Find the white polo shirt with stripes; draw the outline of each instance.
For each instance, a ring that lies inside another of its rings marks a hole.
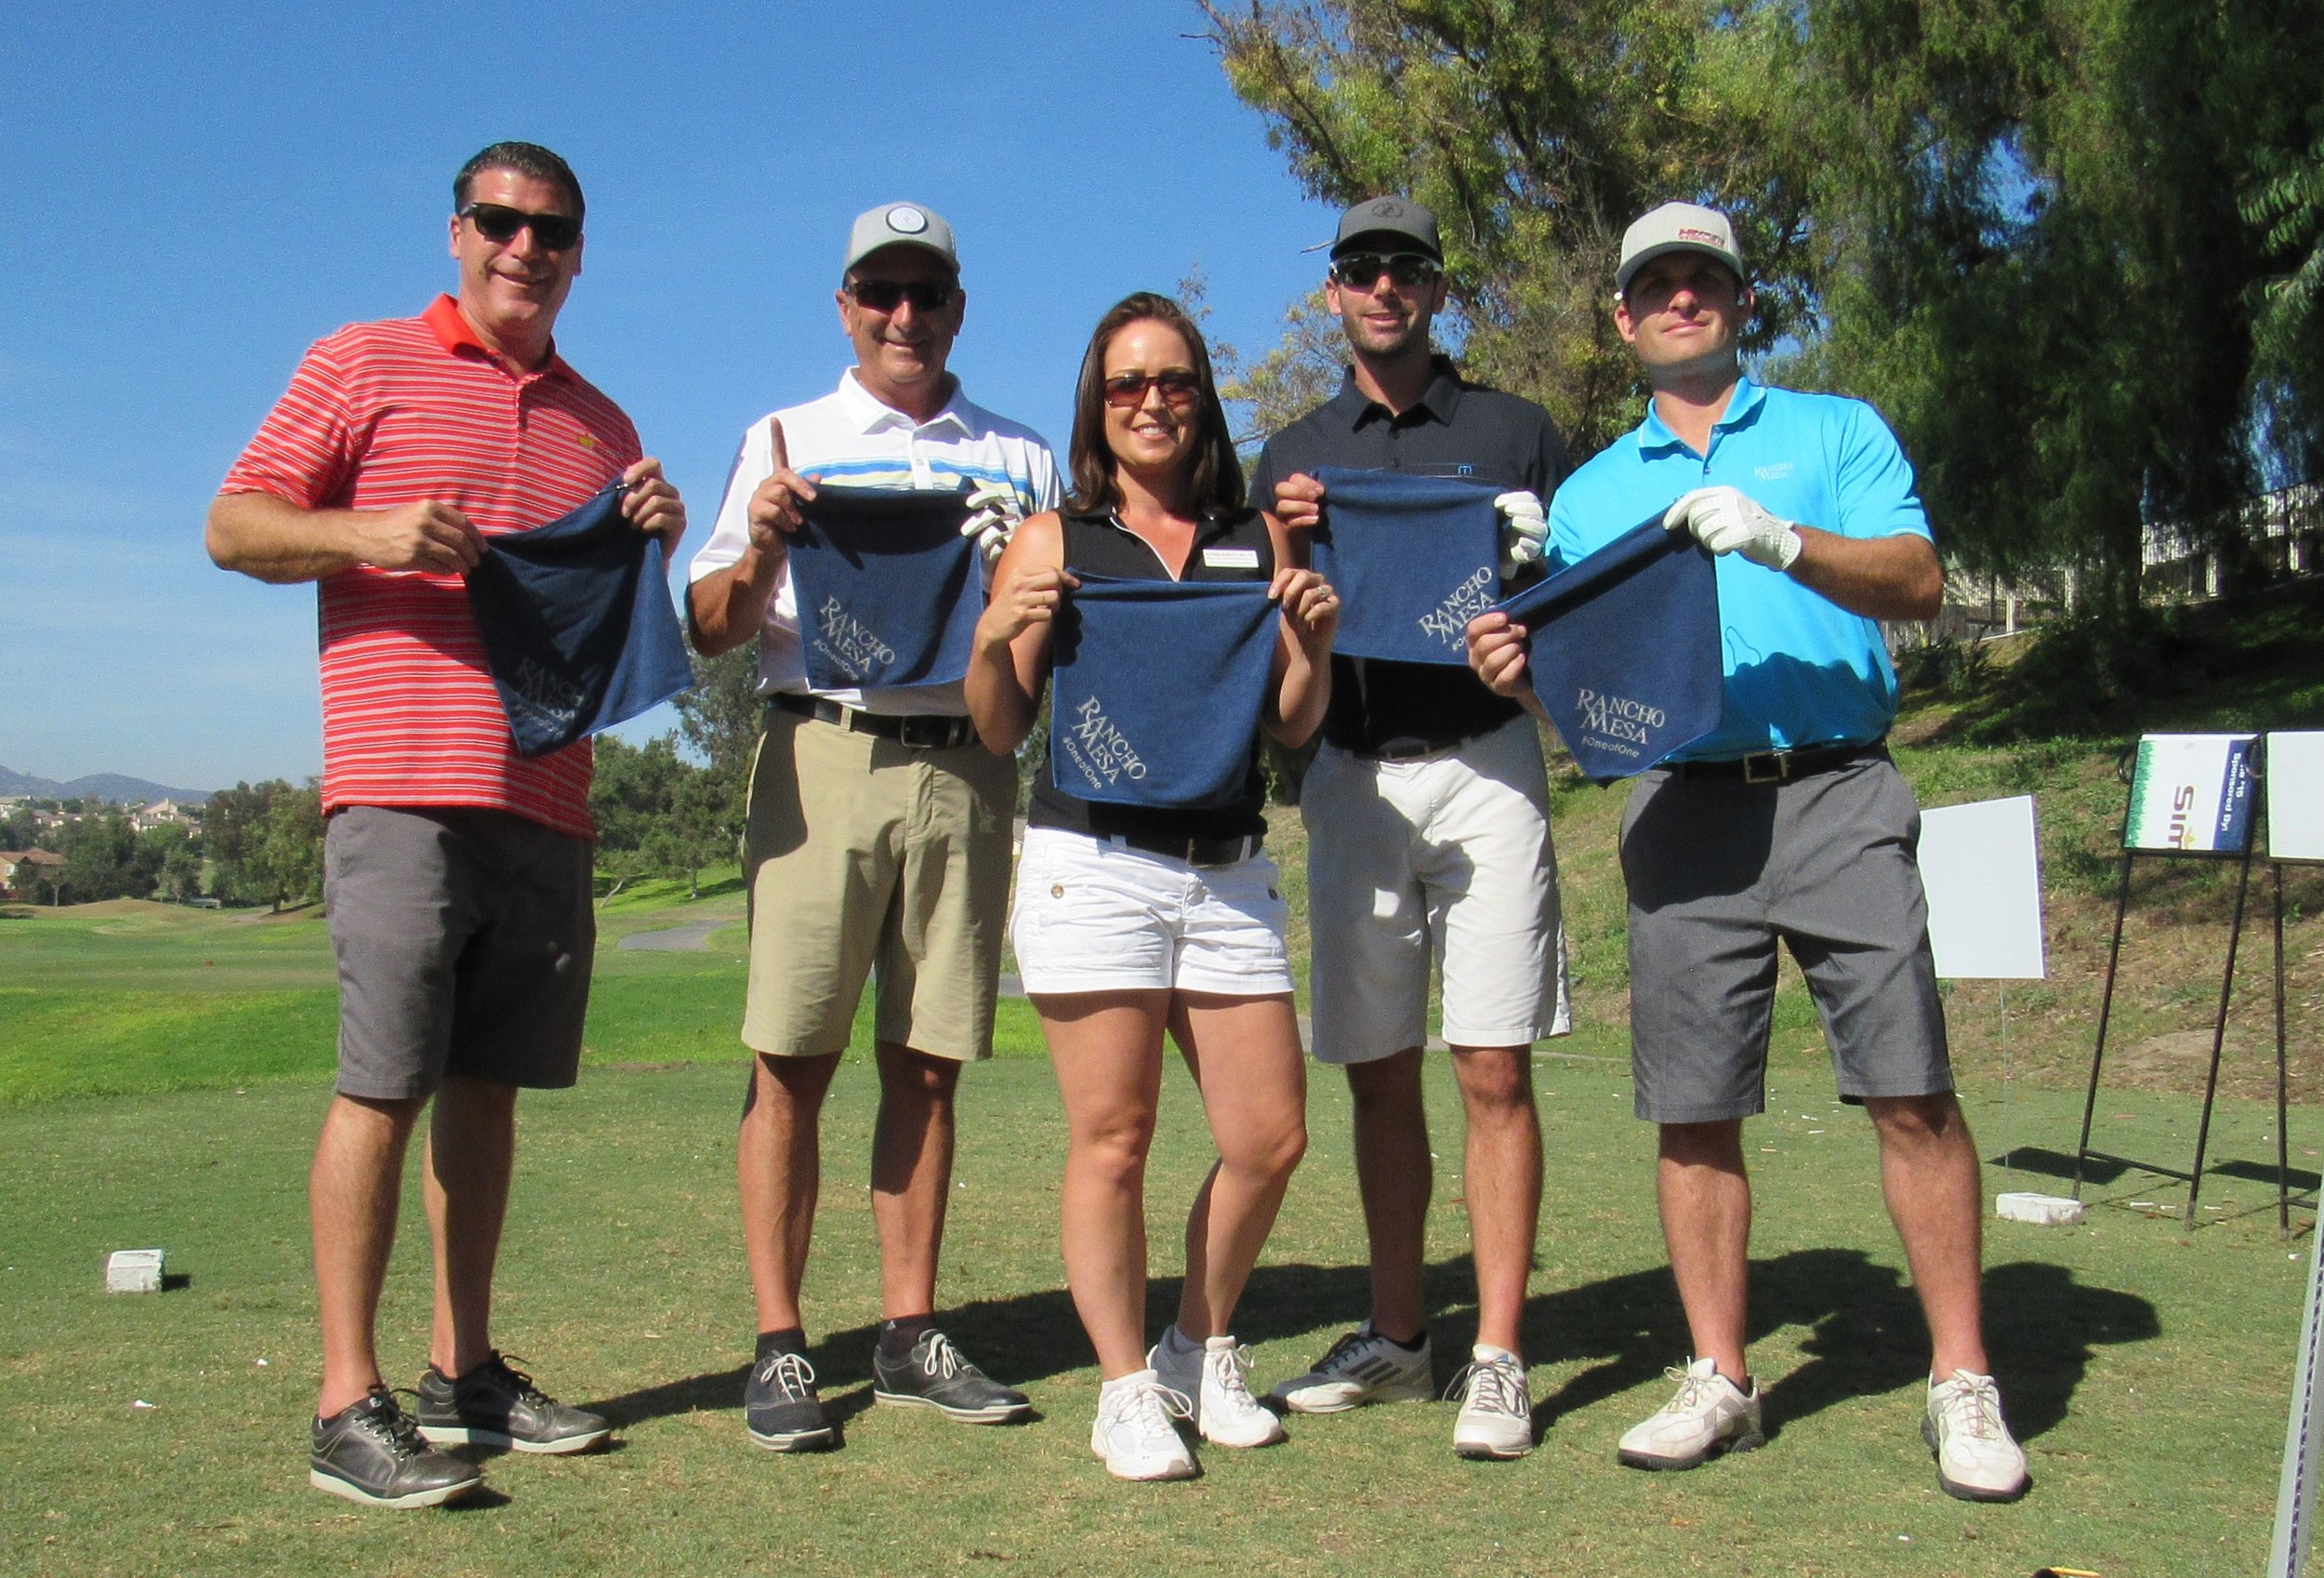
[[[954,490],[963,483],[1006,482],[1028,514],[1057,508],[1061,493],[1055,460],[1046,442],[1028,427],[1004,419],[964,399],[957,384],[946,404],[925,423],[881,403],[860,384],[851,367],[831,395],[770,414],[782,424],[791,468],[806,480],[851,486]],[[815,689],[807,681],[799,633],[797,595],[787,562],[782,567],[763,624],[757,692],[825,696],[842,704],[878,713],[966,715],[960,684],[895,690]],[[743,436],[711,536],[690,563],[690,581],[739,562],[748,543],[748,498],[774,469],[768,418],[760,418]]]

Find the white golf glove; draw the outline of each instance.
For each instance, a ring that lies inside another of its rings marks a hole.
[[[985,482],[970,493],[966,501],[970,513],[960,528],[961,535],[975,543],[988,570],[998,560],[1015,529],[1025,519],[1022,503],[1014,489],[1005,483]]]
[[[1499,495],[1494,501],[1496,509],[1504,520],[1501,574],[1506,578],[1529,564],[1539,563],[1545,556],[1548,531],[1542,502],[1530,491],[1512,491]]]
[[[1802,550],[1802,538],[1792,524],[1775,516],[1736,487],[1724,485],[1698,488],[1681,497],[1664,515],[1665,528],[1688,531],[1713,554],[1738,552],[1751,562],[1779,572],[1788,570]]]

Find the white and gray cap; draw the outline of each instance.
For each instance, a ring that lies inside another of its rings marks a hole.
[[[1701,253],[1726,264],[1746,285],[1750,282],[1727,215],[1700,205],[1673,202],[1662,206],[1637,219],[1623,234],[1617,277],[1617,295],[1623,293],[1634,273],[1647,262],[1670,253],[1684,251]]]
[[[943,218],[922,205],[903,202],[880,205],[859,215],[853,221],[843,263],[843,272],[852,269],[873,252],[891,245],[911,245],[936,255],[957,276],[959,267],[952,229]]]

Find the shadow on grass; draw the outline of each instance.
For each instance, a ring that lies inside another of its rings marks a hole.
[[[1757,1342],[1785,1328],[1807,1327],[1807,1362],[1765,1389],[1768,1433],[1856,1397],[1887,1395],[1926,1378],[1929,1342],[1918,1302],[1897,1271],[1854,1249],[1818,1248],[1752,1262],[1749,1339]],[[2152,1304],[2132,1293],[2079,1284],[2067,1267],[2021,1261],[1986,1271],[1987,1328],[2014,1433],[2025,1440],[2059,1424],[2097,1346],[2154,1339],[2161,1329]],[[1563,1416],[1656,1381],[1688,1352],[1687,1333],[1669,1271],[1659,1268],[1617,1276],[1528,1300],[1522,1335],[1534,1365],[1587,1365],[1535,1406],[1537,1437]],[[1058,1289],[944,1309],[943,1328],[990,1373],[1012,1386],[1032,1386],[1089,1365],[1091,1355],[1067,1293]],[[1316,1357],[1340,1327],[1360,1319],[1370,1291],[1367,1267],[1289,1264],[1259,1267],[1236,1313],[1237,1335],[1255,1343],[1316,1335]],[[748,1367],[736,1365],[586,1405],[622,1426],[669,1414],[739,1409]],[[869,1383],[878,1327],[865,1324],[827,1335],[811,1349],[826,1411],[840,1426],[874,1404]],[[1425,1285],[1441,1387],[1469,1350],[1476,1331],[1468,1265],[1464,1256],[1428,1266]],[[1174,1317],[1180,1280],[1158,1278],[1149,1284],[1147,1328],[1157,1333]]]
[[[2021,1146],[1987,1159],[1989,1165],[2050,1177],[2071,1180],[2076,1174],[2076,1156],[2044,1147]],[[2090,1155],[2081,1171],[2086,1183],[2108,1185],[2122,1177],[2134,1164],[2093,1152]]]
[[[2206,1176],[2221,1176],[2274,1186],[2278,1182],[2276,1164],[2271,1161],[2230,1160],[2213,1163],[2206,1168]],[[2291,1167],[2285,1174],[2290,1189],[2296,1193],[2316,1191],[2324,1182],[2324,1176],[2314,1171]]]

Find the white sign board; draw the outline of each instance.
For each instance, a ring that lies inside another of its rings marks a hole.
[[[2266,737],[2265,763],[2268,815],[2268,854],[2278,861],[2324,861],[2324,732],[2270,733]]]
[[[2249,847],[2251,833],[2251,754],[2258,736],[2251,735],[2148,735],[2138,745],[2123,845],[2130,850],[2165,852],[2242,852]]]
[[[1929,929],[1937,975],[1945,978],[2039,979],[2046,975],[2034,801],[2027,796],[1923,811],[1919,861],[1929,907]]]

